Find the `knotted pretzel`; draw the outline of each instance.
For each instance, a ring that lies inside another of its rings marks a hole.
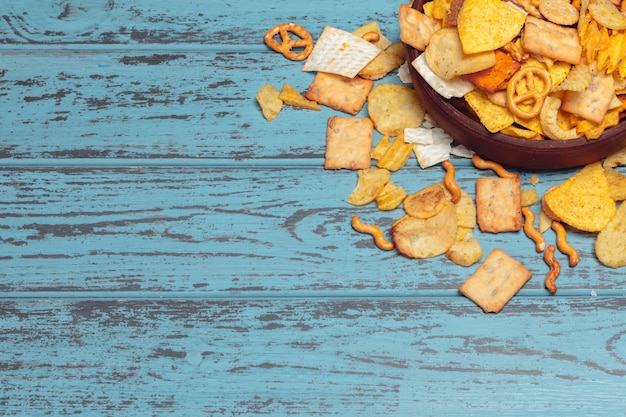
[[[549,73],[544,69],[532,66],[527,66],[518,71],[509,81],[507,88],[507,107],[512,114],[522,119],[530,119],[540,114],[546,96],[550,93],[552,84]],[[524,110],[519,105],[530,101],[534,103],[530,110]],[[543,82],[543,88],[536,83],[537,78]],[[520,83],[525,83],[525,89],[519,87]]]
[[[273,50],[282,54],[287,58],[293,60],[303,60],[307,58],[313,49],[313,41],[311,35],[300,25],[293,23],[284,23],[275,26],[268,31],[264,37],[264,42]],[[305,48],[298,52],[291,50],[295,48]],[[280,34],[281,42],[274,38]],[[300,38],[292,39],[290,33]]]

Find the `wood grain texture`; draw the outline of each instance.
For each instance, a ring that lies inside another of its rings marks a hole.
[[[159,301],[123,300],[23,301],[0,303],[5,328],[20,329],[0,335],[0,367],[3,386],[0,406],[6,415],[66,414],[75,409],[79,415],[173,415],[197,416],[268,415],[421,415],[425,416],[498,414],[503,416],[622,415],[626,401],[619,393],[626,389],[626,326],[623,321],[626,298],[522,301],[507,309],[506,314],[488,316],[444,298],[395,299],[356,299],[163,300]],[[29,348],[15,350],[15,345]]]
[[[498,246],[526,263],[535,275],[499,315],[485,315],[456,289],[473,269],[454,266],[443,257],[417,261],[377,249],[369,236],[356,233],[348,223],[354,213],[386,230],[403,211],[379,212],[374,206],[352,207],[345,200],[356,183],[356,172],[322,170],[327,117],[341,114],[326,108],[317,113],[286,107],[274,122],[266,123],[253,96],[264,83],[305,91],[314,76],[268,49],[261,41],[266,29],[285,20],[301,23],[316,37],[327,24],[349,30],[375,19],[389,39],[398,40],[397,1],[239,2],[226,1],[72,0],[67,1],[5,0],[0,3],[0,295],[0,415],[177,416],[296,415],[397,416],[570,416],[623,415],[626,374],[626,270],[602,268],[593,255],[593,235],[570,231],[569,242],[581,252],[581,263],[574,268],[563,266],[555,297],[542,287],[547,268],[524,233],[476,234],[486,252]],[[414,159],[391,179],[411,193],[444,178],[441,167],[421,170]],[[472,168],[467,160],[455,159],[458,183],[473,196],[475,179],[494,174]],[[566,171],[540,173],[539,193],[575,172]],[[530,172],[520,172],[524,188],[530,188]],[[395,73],[380,82],[399,82]]]

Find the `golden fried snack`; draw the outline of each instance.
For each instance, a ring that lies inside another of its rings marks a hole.
[[[554,295],[557,291],[557,287],[555,283],[556,278],[560,275],[560,265],[554,256],[555,249],[556,249],[554,245],[549,245],[546,249],[544,253],[544,260],[550,268],[545,280],[545,285],[548,290]]]
[[[275,26],[266,32],[264,38],[264,42],[273,50],[282,54],[287,58],[293,60],[304,60],[309,56],[313,48],[313,41],[311,35],[300,25],[293,23],[284,23]],[[291,39],[290,32],[300,38],[301,39]],[[278,42],[274,37],[279,34],[282,42]],[[305,48],[301,51],[297,52],[292,51],[296,48]]]
[[[385,250],[390,250],[394,249],[394,244],[386,240],[380,228],[374,225],[370,224],[363,224],[358,216],[353,216],[351,223],[354,229],[358,232],[363,233],[367,233],[372,235],[376,244],[380,249]]]
[[[546,243],[545,239],[539,230],[534,228],[534,224],[535,216],[532,210],[527,207],[522,207],[522,213],[524,216],[525,221],[524,222],[523,229],[526,235],[535,242],[536,246],[536,251],[540,252],[544,251]]]
[[[446,188],[451,194],[451,201],[456,204],[461,198],[461,190],[459,186],[456,182],[454,177],[455,175],[455,168],[453,164],[448,160],[442,162],[443,167],[446,171],[444,178],[444,184]]]
[[[530,119],[537,116],[541,111],[546,96],[550,93],[552,85],[550,74],[545,70],[541,68],[533,66],[528,66],[521,69],[512,76],[507,85],[507,107],[512,114],[522,119]],[[527,111],[521,108],[519,104],[531,101],[534,103],[532,109]],[[541,88],[537,87],[536,78],[540,79],[543,84]],[[525,83],[524,92],[520,93],[521,90],[519,84]]]
[[[518,174],[507,171],[503,166],[498,163],[491,161],[486,160],[482,158],[475,153],[472,157],[472,162],[476,168],[483,169],[490,169],[494,171],[499,177],[504,178],[514,178],[518,177]]]
[[[579,260],[579,255],[576,249],[569,245],[566,239],[566,231],[563,225],[556,221],[552,221],[551,228],[556,232],[557,238],[556,242],[558,248],[561,252],[569,257],[569,266],[573,267],[578,264]]]

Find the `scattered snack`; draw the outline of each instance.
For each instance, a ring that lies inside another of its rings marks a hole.
[[[370,224],[363,224],[358,216],[353,216],[351,223],[353,228],[358,232],[371,234],[374,239],[375,243],[380,249],[388,251],[394,249],[394,244],[386,240],[380,228],[374,225]]]
[[[392,142],[388,136],[383,136],[379,141],[371,152],[371,158],[374,160],[378,160],[383,157],[384,154],[388,151],[392,144]]]
[[[604,167],[614,168],[620,166],[626,165],[626,146],[606,157],[603,163]]]
[[[450,248],[446,251],[445,256],[451,261],[457,265],[468,267],[476,263],[482,258],[483,252],[479,241],[472,234],[472,230],[473,229],[459,226],[457,229],[457,235],[454,242]]]
[[[390,173],[388,170],[379,168],[371,167],[373,168],[362,169],[357,172],[357,182],[356,186],[347,199],[347,203],[357,206],[362,206],[373,202],[379,194],[384,188],[386,184],[390,182]]]
[[[370,151],[372,146],[373,136],[373,124],[369,118],[349,118],[334,116],[328,119],[324,169],[342,169],[357,170],[370,168],[371,164],[371,156]]]
[[[375,21],[371,21],[352,31],[353,35],[364,39],[371,43],[375,46],[382,50],[389,48],[392,44],[392,42],[384,36],[380,28],[379,24]],[[376,39],[371,39],[372,34],[376,35]]]
[[[349,78],[353,78],[371,61],[381,52],[381,49],[369,42],[348,32],[332,27],[326,26],[315,44],[311,53],[301,70],[306,71],[315,71],[334,74]]]
[[[521,119],[530,119],[539,115],[545,99],[551,91],[552,85],[550,75],[545,69],[529,65],[522,68],[512,76],[507,85],[507,105],[509,110],[515,116]],[[532,107],[528,109],[522,107],[521,104],[527,104],[530,100]],[[523,86],[518,85],[523,82]]]
[[[452,144],[453,140],[443,129],[436,127],[430,128],[421,127],[417,128],[406,128],[404,131],[404,138],[405,142],[413,144],[413,151],[421,168],[425,169],[449,159],[453,151]]]
[[[461,190],[461,198],[455,205],[457,213],[457,222],[459,227],[463,227],[471,229],[477,226],[477,220],[476,207],[472,198],[467,192]]]
[[[349,78],[338,75],[321,72],[318,72],[305,95],[306,98],[339,111],[354,115],[358,113],[364,105],[371,90],[374,84],[373,80],[367,80],[357,76]]]
[[[551,228],[551,227],[553,220],[545,211],[542,206],[539,212],[538,217],[539,221],[538,222],[538,229],[542,234],[544,233]]]
[[[413,217],[425,219],[435,216],[445,208],[450,200],[446,194],[443,184],[438,183],[427,186],[419,191],[407,197],[404,201],[404,209],[407,214]]]
[[[532,277],[532,273],[521,263],[500,249],[496,248],[487,256],[483,262],[476,270],[459,288],[460,292],[479,306],[486,313],[499,313],[508,302],[525,284]]]
[[[521,192],[521,203],[522,207],[526,207],[531,206],[535,204],[541,200],[541,197],[538,192],[534,189],[522,189]]]
[[[269,84],[264,84],[259,90],[256,95],[256,98],[261,108],[263,115],[267,121],[271,121],[276,118],[282,109],[283,105],[283,101],[279,98],[280,92],[276,88]]]
[[[619,172],[615,169],[610,167],[604,167],[604,172],[608,182],[609,186],[609,191],[611,196],[616,202],[626,200],[626,175]]]
[[[554,245],[549,245],[545,250],[543,258],[546,263],[550,268],[550,270],[546,276],[545,281],[545,287],[549,290],[551,294],[555,294],[557,291],[557,287],[555,281],[560,274],[560,264],[554,255],[556,249]]]
[[[558,250],[569,257],[569,266],[573,267],[577,265],[579,261],[579,255],[577,250],[570,245],[567,241],[567,234],[566,230],[562,224],[556,221],[552,221],[551,227],[555,232],[557,236],[556,241]]]
[[[546,213],[554,220],[560,221],[580,230],[591,232],[598,232],[603,229],[616,213],[616,204],[611,196],[607,180],[600,162],[596,162],[587,165],[580,170],[560,185],[552,187],[545,192],[542,201],[542,205]]]
[[[455,241],[457,229],[456,214],[455,206],[450,202],[446,200],[445,206],[434,216],[427,218],[419,218],[407,215],[393,223],[392,230],[393,242],[400,253],[410,258],[430,258],[445,254]]]
[[[534,228],[534,221],[535,219],[534,212],[527,207],[522,207],[522,213],[524,217],[524,222],[523,229],[525,233],[529,238],[535,242],[536,246],[536,251],[541,252],[545,250],[546,243],[545,239],[542,234],[539,230]]]
[[[403,44],[399,42],[391,44],[387,49],[385,49],[364,67],[358,74],[361,78],[372,80],[379,80],[394,70],[400,67],[405,61],[405,56],[406,52]]]
[[[313,48],[313,41],[311,35],[300,25],[293,23],[284,23],[275,26],[266,32],[264,38],[264,42],[273,50],[282,54],[287,58],[293,60],[303,60],[310,56]],[[299,39],[292,39],[289,33],[296,35]],[[280,34],[281,42],[274,38]],[[292,49],[298,49],[297,53]]]
[[[412,8],[410,4],[403,4],[399,6],[398,18],[400,30],[400,38],[402,42],[415,48],[420,51],[424,51],[429,43],[431,35],[441,29],[441,23],[437,20],[417,10]]]
[[[382,134],[392,137],[396,137],[407,128],[420,127],[424,121],[425,110],[419,101],[413,89],[403,85],[384,83],[378,85],[371,90],[367,99],[367,108],[369,117],[372,119],[375,128]]]
[[[489,169],[493,171],[497,175],[502,178],[514,178],[519,177],[518,174],[507,171],[501,164],[491,161],[486,160],[482,158],[478,155],[474,154],[471,159],[474,166],[479,169]]]
[[[281,100],[286,104],[296,107],[319,111],[321,110],[320,106],[315,102],[307,99],[294,88],[288,84],[284,84],[281,92],[278,97]]]
[[[406,165],[411,156],[413,149],[412,145],[404,141],[404,133],[400,132],[384,153],[378,160],[376,165],[380,168],[384,168],[390,171],[397,171]]]
[[[392,210],[400,206],[406,198],[407,194],[404,188],[398,186],[390,181],[383,188],[376,196],[376,201],[378,209],[382,211],[387,211]]]
[[[621,204],[615,215],[611,220],[598,234],[595,244],[595,252],[598,259],[602,264],[612,268],[618,268],[626,266],[626,204]]]
[[[451,195],[451,201],[455,204],[459,202],[461,198],[461,190],[459,186],[456,182],[454,177],[456,171],[454,165],[448,160],[442,162],[442,165],[446,172],[445,176],[443,181],[446,188]]]
[[[517,231],[522,229],[521,197],[520,182],[519,177],[513,178],[478,178],[476,181],[476,195],[477,217],[478,225],[481,231],[486,232],[495,233]]]

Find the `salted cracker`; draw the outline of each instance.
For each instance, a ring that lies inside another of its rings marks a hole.
[[[383,50],[363,39],[348,32],[327,25],[323,31],[303,67],[303,71],[318,71],[340,75],[351,78],[355,76],[371,61]]]
[[[357,76],[350,78],[339,75],[321,72],[318,72],[305,94],[306,98],[339,111],[355,115],[362,109],[374,84],[373,80],[367,80]]]
[[[476,181],[476,196],[477,220],[480,230],[484,232],[496,233],[517,231],[521,230],[523,221],[521,210],[521,197],[520,178],[518,176],[511,178],[478,178]]]
[[[366,169],[371,167],[371,150],[373,138],[373,124],[369,118],[351,118],[347,117],[333,116],[328,119],[324,169],[348,169],[353,170]]]
[[[459,287],[459,292],[471,300],[481,308],[486,313],[499,313],[506,304],[525,284],[532,277],[532,273],[520,262],[496,247],[485,259],[472,275]]]

